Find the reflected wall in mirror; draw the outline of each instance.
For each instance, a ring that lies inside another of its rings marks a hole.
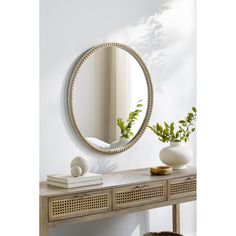
[[[76,65],[70,79],[68,93],[68,107],[70,119],[77,136],[81,137],[85,142],[97,150],[109,154],[121,152],[131,147],[140,138],[148,123],[152,110],[153,96],[151,80],[148,70],[142,60],[134,50],[125,45],[117,43],[107,43],[96,46],[84,53]]]

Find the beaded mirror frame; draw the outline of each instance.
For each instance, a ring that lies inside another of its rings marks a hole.
[[[90,147],[102,153],[109,154],[116,154],[125,151],[133,146],[141,137],[148,125],[151,115],[153,107],[153,88],[150,75],[148,70],[145,64],[139,55],[131,48],[123,44],[117,43],[111,42],[113,43],[106,43],[100,44],[88,50],[84,53],[76,64],[69,79],[67,99],[67,105],[70,121],[77,137],[81,139]],[[109,47],[116,47],[120,48],[124,50],[133,56],[139,64],[143,71],[146,80],[148,92],[148,101],[146,114],[143,122],[139,130],[131,140],[124,146],[113,149],[104,149],[92,144],[92,143],[88,142],[82,134],[76,121],[73,106],[73,93],[76,88],[75,83],[78,79],[78,74],[81,68],[88,58],[99,50]]]

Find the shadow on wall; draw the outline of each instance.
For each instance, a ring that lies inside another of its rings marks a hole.
[[[69,135],[73,141],[75,145],[78,145],[78,138],[74,130],[70,121],[68,109],[68,99],[67,101],[68,95],[68,90],[70,79],[71,76],[76,65],[79,61],[83,55],[86,51],[85,51],[78,56],[71,65],[67,72],[63,82],[60,100],[61,104],[60,109],[61,107],[61,112],[63,119],[64,127],[65,125],[67,132],[68,130]],[[80,145],[80,149],[83,149],[80,151],[82,151],[86,150],[87,146],[88,145]],[[81,138],[81,142],[83,142]],[[88,48],[87,52],[89,50]]]
[[[158,10],[151,15],[141,17],[136,23],[131,25],[127,27],[127,30],[131,36],[130,39],[129,45],[137,51],[138,51],[150,71],[155,70],[161,65],[162,60],[164,56],[163,33],[163,27],[160,21],[160,16],[166,11],[171,8],[167,5],[168,1],[165,1],[165,4],[161,5]]]
[[[91,168],[91,172],[105,174],[103,173],[108,173],[113,171],[117,169],[118,165],[117,161],[116,163],[111,162],[110,159],[108,159],[105,157],[101,158],[100,158],[97,160],[97,164],[95,165]]]
[[[124,42],[140,54],[148,69],[150,73],[153,80],[154,90],[161,91],[163,79],[166,80],[166,77],[162,79],[158,74],[159,70],[162,66],[165,61],[165,48],[169,46],[166,44],[165,39],[166,35],[163,29],[163,17],[171,8],[171,4],[172,0],[157,1],[155,6],[148,14],[144,15],[122,29],[118,30],[112,34],[109,38],[112,41],[113,38],[117,38]],[[126,36],[121,37],[122,34]],[[158,86],[155,85],[158,83]]]
[[[76,235],[81,236],[93,236],[91,235],[97,236],[141,236],[149,230],[144,226],[149,224],[147,224],[148,215],[146,211],[144,212],[125,215],[122,217],[116,216],[118,217],[111,217],[106,219],[93,221],[91,226],[91,222],[82,222],[84,223],[66,225],[55,228],[51,228],[49,232],[51,236],[72,236]],[[106,229],[104,230],[104,225]],[[146,222],[146,224],[142,223]],[[60,234],[57,233],[60,232]],[[122,235],[121,234],[122,231]]]
[[[155,92],[160,93],[164,91],[166,83],[167,83],[178,75],[179,71],[181,71],[183,80],[187,81],[189,79],[185,76],[184,67],[191,68],[192,55],[195,49],[195,19],[194,21],[195,13],[192,1],[184,0],[177,1],[169,0],[164,1],[155,1],[157,2],[155,6],[153,4],[153,9],[148,12],[148,14],[144,14],[131,23],[124,27],[113,32],[109,37],[110,41],[117,39],[124,42],[139,53],[146,64],[148,68],[152,78]]]

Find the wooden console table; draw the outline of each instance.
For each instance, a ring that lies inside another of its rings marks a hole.
[[[179,205],[180,203],[192,201],[196,199],[196,170],[194,166],[183,170],[175,170],[172,175],[162,176],[151,176],[148,169],[141,169],[117,172],[103,175],[104,183],[100,185],[79,188],[65,189],[47,186],[46,182],[40,182],[40,236],[48,236],[48,229],[63,223],[74,223],[93,220],[145,210],[164,206],[173,205],[173,231],[179,233],[180,231],[180,212]]]

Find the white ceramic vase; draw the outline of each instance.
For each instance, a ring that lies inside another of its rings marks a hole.
[[[187,147],[186,147],[185,143],[179,142],[170,142],[170,145],[167,147],[163,148],[160,152],[159,157],[160,155],[160,160],[165,164],[172,167],[174,169],[184,169],[188,166],[187,165],[192,159],[193,154],[191,150]]]
[[[133,137],[128,138],[120,137],[119,143],[120,141],[121,146],[123,146],[130,142],[130,141],[132,138]]]
[[[129,143],[132,138],[129,138],[127,139],[123,137],[120,137],[119,140],[115,141],[116,142],[111,143],[110,148],[114,149],[117,148],[125,146],[128,142]]]

